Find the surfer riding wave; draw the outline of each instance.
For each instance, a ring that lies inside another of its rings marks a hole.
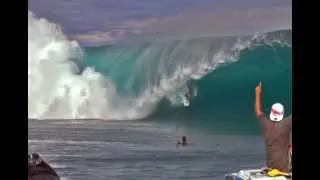
[[[194,87],[191,80],[189,80],[186,82],[187,92],[184,94],[183,101],[184,106],[189,106],[191,101],[194,96],[195,96]]]

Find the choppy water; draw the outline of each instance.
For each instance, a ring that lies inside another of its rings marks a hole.
[[[182,126],[142,122],[136,122],[114,121],[110,122],[94,121],[43,121],[29,120],[29,135],[28,146],[29,152],[39,152],[56,169],[58,173],[63,179],[84,180],[100,180],[113,179],[128,180],[135,179],[139,180],[162,179],[223,179],[226,173],[237,171],[244,168],[258,168],[264,166],[264,147],[262,138],[257,135],[217,135],[213,133],[197,130],[186,129]],[[187,135],[189,140],[189,146],[177,148],[175,144],[178,138],[183,135]]]

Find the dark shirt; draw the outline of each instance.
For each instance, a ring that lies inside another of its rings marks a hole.
[[[280,171],[288,172],[289,170],[289,163],[288,150],[290,141],[290,137],[292,125],[292,116],[290,116],[286,118],[279,122],[275,122],[270,120],[265,117],[265,115],[259,115],[258,119],[261,125],[262,131],[265,138],[266,148],[267,164],[268,168],[272,168],[282,170]]]

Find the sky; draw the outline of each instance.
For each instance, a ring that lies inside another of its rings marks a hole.
[[[64,31],[68,36],[81,42],[104,43],[111,43],[129,36],[145,34],[152,34],[172,36],[184,35],[185,36],[193,36],[203,34],[223,35],[242,34],[251,33],[276,29],[291,28],[291,1],[287,0],[160,0],[66,0],[29,0],[28,8],[39,17],[45,18],[55,23],[62,25]]]

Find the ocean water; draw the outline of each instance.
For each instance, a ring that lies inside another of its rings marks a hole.
[[[287,116],[291,113],[292,102],[291,33],[290,29],[255,34],[248,36],[208,37],[162,38],[139,38],[108,45],[93,47],[84,47],[66,37],[60,27],[49,21],[36,17],[29,11],[28,24],[28,97],[29,129],[28,147],[30,152],[38,152],[55,167],[63,179],[95,180],[106,179],[223,179],[224,174],[246,168],[258,168],[264,166],[264,145],[254,113],[253,105],[254,97],[254,89],[258,82],[263,81],[264,109],[268,113],[273,102],[282,102],[285,106]],[[191,84],[194,94],[188,107],[183,106],[183,96],[188,90],[186,82]],[[175,143],[183,134],[189,137],[190,145],[183,148],[176,148]]]
[[[264,166],[264,153],[263,140],[260,136],[254,135],[219,135],[211,133],[204,133],[179,126],[172,126],[156,123],[143,122],[109,121],[108,122],[92,120],[78,121],[80,120],[68,121],[59,120],[55,121],[43,121],[31,120],[29,123],[29,133],[28,148],[30,152],[39,152],[56,170],[62,179],[91,180],[119,179],[123,180],[136,179],[156,180],[177,179],[224,179],[224,174],[247,168],[259,168]],[[176,141],[183,135],[187,135],[189,140],[189,145],[185,147],[176,147]]]

